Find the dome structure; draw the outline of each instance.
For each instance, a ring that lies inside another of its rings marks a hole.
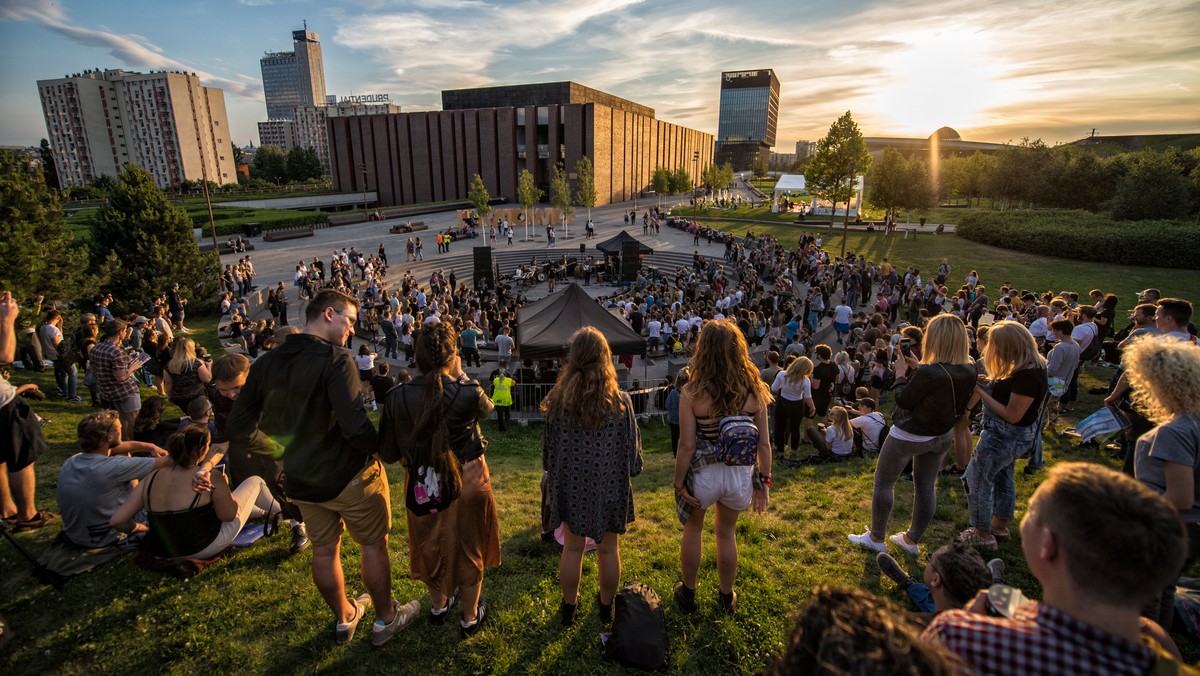
[[[929,137],[930,139],[947,140],[961,140],[961,137],[957,131],[947,126],[944,126],[936,131]]]

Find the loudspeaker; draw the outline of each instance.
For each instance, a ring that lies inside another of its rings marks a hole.
[[[631,282],[636,280],[641,267],[640,243],[633,241],[627,241],[622,243],[621,261],[621,271],[622,281],[627,281]]]
[[[473,283],[477,286],[480,280],[484,279],[488,288],[493,288],[495,284],[494,270],[492,264],[492,248],[489,246],[478,246],[473,248]]]
[[[579,250],[581,258],[586,254],[586,246],[584,243],[580,243],[579,248]]]

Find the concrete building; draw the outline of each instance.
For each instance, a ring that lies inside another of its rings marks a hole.
[[[736,171],[751,168],[756,161],[768,162],[770,149],[776,143],[780,83],[772,69],[755,70],[723,72],[721,76],[720,109],[719,113],[716,158],[718,164],[730,163]]]
[[[934,157],[967,156],[976,152],[991,153],[1010,147],[1004,144],[983,142],[963,141],[956,130],[948,127],[942,127],[926,138],[878,137],[865,137],[864,141],[869,152],[878,158],[887,148],[892,148],[907,156],[919,156],[928,161]]]
[[[260,146],[276,146],[287,152],[295,143],[295,124],[293,120],[285,119],[278,119],[258,123],[259,139]]]
[[[359,102],[369,97],[348,97],[341,103],[334,103],[321,106],[299,106],[294,109],[291,144],[303,148],[311,147],[316,149],[325,172],[329,173],[331,169],[328,135],[328,118],[362,115],[393,114],[401,112],[400,106],[388,102],[372,103]],[[368,98],[373,101],[386,101],[387,95],[379,95]],[[260,122],[260,140],[262,124]]]
[[[293,119],[294,109],[300,106],[324,105],[326,97],[322,54],[319,33],[308,31],[306,22],[303,30],[293,31],[293,50],[284,52],[267,52],[260,60],[268,120]]]
[[[41,80],[37,83],[50,140],[62,186],[86,184],[101,175],[116,176],[127,161],[146,169],[161,188],[187,180],[205,179],[220,184],[236,182],[228,122],[222,89],[203,87],[196,75],[179,72],[153,72],[146,74],[118,70],[88,71],[59,79]]]
[[[713,161],[713,136],[655,119],[651,108],[570,82],[443,91],[444,111],[329,117],[329,135],[334,183],[340,192],[362,192],[365,171],[366,189],[377,190],[382,205],[465,199],[475,173],[481,176],[490,194],[517,201],[517,180],[521,169],[528,169],[547,195],[551,168],[561,161],[574,183],[574,166],[584,154],[593,161],[598,206],[632,199],[648,188],[655,167],[684,168],[694,177]]]
[[[803,141],[797,141],[795,145],[795,156],[796,160],[801,160],[806,159],[814,155],[816,151],[816,142]]]

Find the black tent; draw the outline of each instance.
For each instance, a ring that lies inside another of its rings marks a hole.
[[[646,341],[625,322],[600,306],[577,284],[572,283],[560,292],[517,310],[516,343],[521,358],[538,359],[561,357],[567,353],[567,344],[571,335],[582,326],[592,326],[604,335],[614,355],[626,354],[643,355],[646,351]]]
[[[619,234],[612,238],[596,245],[597,249],[607,254],[614,255],[619,255],[623,254],[623,242],[637,242],[640,254],[650,254],[654,253],[653,249],[630,235],[623,229]]]

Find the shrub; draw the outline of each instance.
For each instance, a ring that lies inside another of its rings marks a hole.
[[[971,241],[1031,253],[1080,260],[1160,267],[1200,269],[1200,257],[1195,256],[1195,242],[1200,241],[1200,225],[1186,222],[1165,220],[1116,221],[1104,215],[1081,211],[1054,210],[1031,212],[974,211],[961,215],[955,234]]]

